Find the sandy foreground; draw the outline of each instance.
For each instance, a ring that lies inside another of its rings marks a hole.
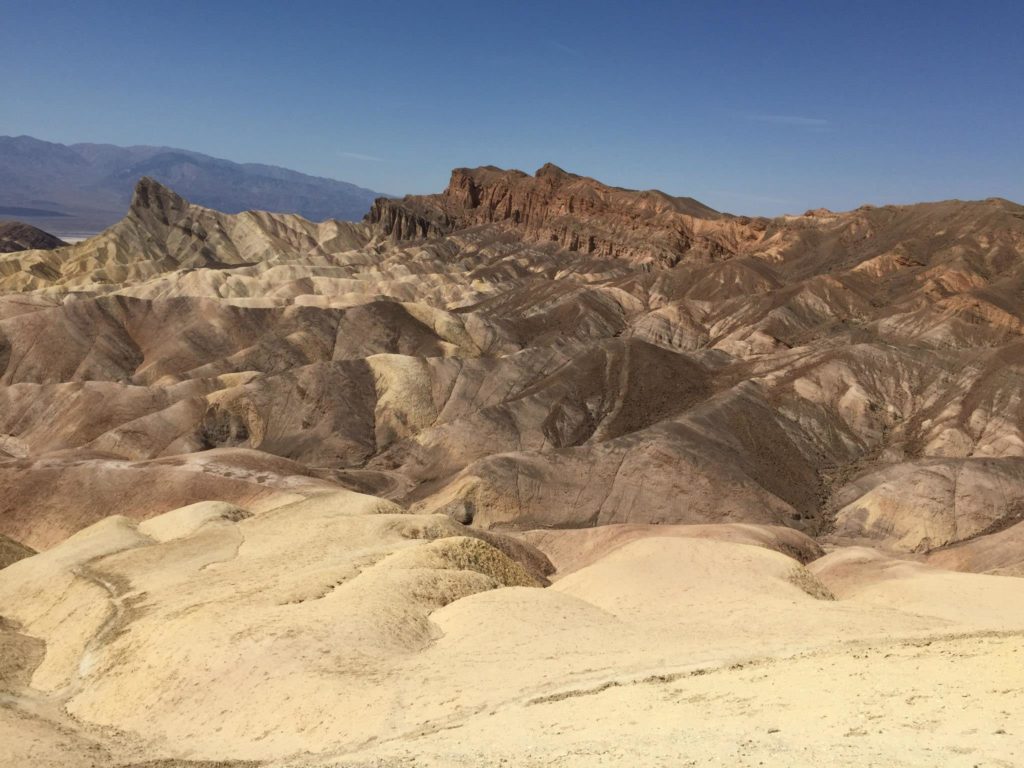
[[[340,766],[557,765],[746,765],[1012,766],[1024,763],[1024,579],[947,571],[858,548],[838,549],[805,565],[776,549],[801,553],[793,531],[750,525],[639,527],[527,534],[560,568],[545,588],[528,544],[498,537],[485,542],[443,516],[410,515],[377,498],[348,492],[307,500],[255,515],[223,503],[199,504],[140,523],[110,517],[50,550],[0,570],[0,602],[4,607],[0,764],[13,766],[200,765]]]
[[[922,640],[851,644],[790,657],[772,657],[603,684],[477,716],[404,745],[383,745],[357,757],[321,763],[298,761],[291,765],[463,765],[498,764],[540,766],[673,765],[1012,766],[1021,765],[1020,715],[1024,706],[1020,635],[993,633]]]

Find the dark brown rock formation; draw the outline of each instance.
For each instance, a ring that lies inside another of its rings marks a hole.
[[[599,258],[623,259],[638,264],[670,266],[682,260],[709,261],[739,252],[746,244],[759,239],[764,224],[721,214],[691,198],[674,198],[656,190],[640,192],[611,187],[546,164],[533,175],[490,167],[454,170],[447,189],[439,195],[407,197],[401,200],[378,199],[366,220],[383,236],[401,240],[438,236],[469,227],[490,225],[515,231],[517,235],[531,242],[547,244]]]
[[[0,253],[7,253],[28,250],[50,250],[67,245],[64,241],[34,226],[16,221],[0,221]]]

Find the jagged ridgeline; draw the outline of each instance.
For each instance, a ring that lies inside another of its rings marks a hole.
[[[138,519],[208,497],[240,503],[338,485],[383,494],[416,510],[441,510],[481,527],[567,527],[617,522],[752,522],[788,525],[815,536],[873,540],[918,552],[1012,526],[1024,510],[1024,458],[1018,387],[1024,210],[1008,201],[950,202],[762,219],[728,216],[687,198],[613,188],[547,165],[533,176],[494,168],[458,169],[441,195],[378,200],[363,223],[310,222],[297,216],[254,212],[230,215],[198,207],[148,178],[139,182],[127,218],[91,240],[56,250],[31,250],[0,256],[0,419],[1,531],[31,546],[48,546],[106,513],[116,498],[123,513]]]

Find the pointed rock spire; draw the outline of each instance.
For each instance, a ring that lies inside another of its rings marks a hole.
[[[179,212],[185,210],[189,205],[187,200],[149,176],[140,179],[137,183],[134,190],[130,208],[131,212],[138,214],[148,212],[158,212],[166,222],[168,212]]]

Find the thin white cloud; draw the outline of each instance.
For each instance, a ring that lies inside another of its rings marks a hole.
[[[385,158],[359,153],[346,151],[342,151],[338,153],[344,157],[362,161],[379,162],[383,162]]]
[[[573,47],[557,40],[547,40],[546,44],[550,47],[561,52],[570,54],[576,56],[580,56],[580,51]]]
[[[825,127],[830,125],[830,121],[822,118],[791,115],[759,114],[745,114],[744,118],[749,121],[801,127],[816,128]]]

